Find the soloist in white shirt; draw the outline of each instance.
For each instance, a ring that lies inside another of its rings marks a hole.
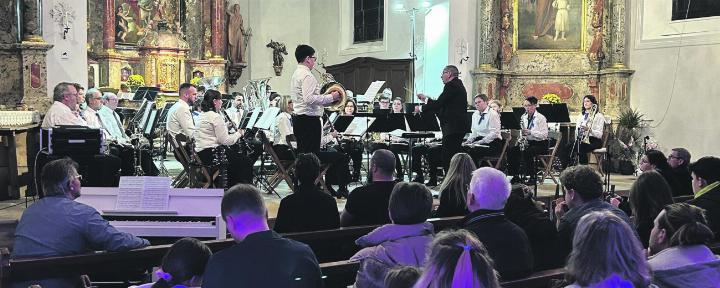
[[[290,87],[290,94],[293,102],[294,114],[298,115],[319,116],[323,115],[324,111],[324,105],[334,102],[331,95],[320,95],[320,86],[318,82],[311,73],[310,69],[306,66],[299,64],[292,76]]]

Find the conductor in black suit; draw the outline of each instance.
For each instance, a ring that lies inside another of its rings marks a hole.
[[[464,136],[470,129],[469,124],[466,119],[466,113],[468,105],[467,100],[467,93],[461,80],[457,78],[459,74],[457,67],[453,65],[448,65],[443,70],[441,78],[445,85],[441,94],[436,100],[428,99],[427,95],[421,94],[417,95],[420,100],[427,103],[416,108],[416,112],[426,112],[435,113],[440,120],[443,135],[442,140],[442,154],[444,169],[448,170],[450,159],[457,153],[461,151],[461,146]]]

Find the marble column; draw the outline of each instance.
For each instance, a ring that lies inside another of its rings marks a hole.
[[[610,50],[611,56],[610,58],[611,68],[620,69],[626,68],[625,63],[626,41],[626,22],[625,7],[626,5],[625,0],[612,0],[611,11],[608,11],[612,18],[611,22],[612,38]]]
[[[104,0],[104,17],[105,21],[103,23],[103,49],[110,50],[115,48],[115,25],[116,21],[115,8],[115,0]]]
[[[479,68],[483,70],[491,70],[495,69],[494,64],[497,53],[498,46],[497,31],[498,22],[497,11],[499,7],[497,4],[497,0],[481,0],[477,6],[477,20],[476,25],[478,44],[476,49],[478,54],[477,56]]]
[[[212,18],[211,23],[211,31],[212,35],[211,40],[213,58],[224,58],[225,53],[224,40],[225,9],[224,4],[224,0],[212,0],[212,9],[211,14]]]
[[[46,57],[47,51],[54,46],[44,42],[40,43],[30,42],[24,42],[18,46],[20,49],[22,73],[21,72],[23,92],[22,99],[18,104],[23,104],[32,109],[39,111],[44,114],[52,103],[52,99],[47,96],[47,72]]]

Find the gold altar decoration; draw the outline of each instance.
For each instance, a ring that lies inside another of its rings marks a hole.
[[[170,32],[166,24],[160,22],[158,25],[158,32],[148,32],[138,43],[138,49],[141,60],[147,86],[155,86],[160,88],[164,91],[177,91],[178,88],[185,75],[185,65],[186,55],[189,50],[188,44],[177,34]]]

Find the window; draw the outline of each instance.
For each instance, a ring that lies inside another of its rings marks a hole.
[[[716,0],[673,0],[672,15],[672,20],[678,20],[719,16],[720,16],[720,1]]]
[[[361,43],[382,40],[383,36],[384,14],[384,0],[354,0],[354,20],[353,43]]]

